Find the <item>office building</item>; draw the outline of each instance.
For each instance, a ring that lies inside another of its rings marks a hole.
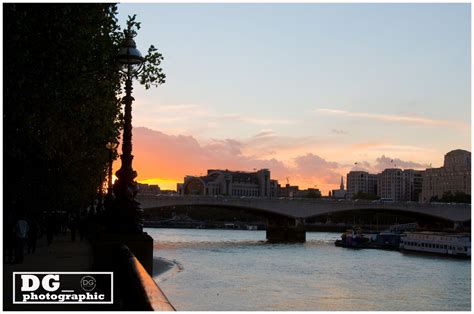
[[[346,198],[351,200],[353,196],[358,193],[362,193],[374,195],[377,195],[377,174],[370,174],[365,171],[350,171],[347,175],[346,184],[347,182],[347,191]]]
[[[445,155],[443,167],[437,168],[427,168],[423,175],[423,181],[421,201],[426,202],[442,198],[444,193],[449,192],[455,193],[460,191],[471,196],[471,153],[468,151],[458,149],[449,152]]]
[[[267,169],[263,169],[253,172],[223,170],[209,169],[206,176],[186,176],[183,183],[178,185],[179,193],[185,195],[206,195],[213,196],[215,195],[247,197],[276,197],[278,181],[270,179],[270,171]]]
[[[403,171],[404,175],[405,187],[405,199],[408,201],[419,201],[421,196],[423,181],[423,175],[424,171],[411,169],[407,169]]]
[[[377,194],[380,198],[385,199],[389,199],[395,201],[400,201],[405,200],[405,186],[403,170],[398,168],[389,168],[384,170],[378,175],[377,188]]]

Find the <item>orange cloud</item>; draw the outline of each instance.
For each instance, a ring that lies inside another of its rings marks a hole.
[[[341,176],[346,176],[347,172],[354,168],[354,164],[345,164],[328,160],[313,153],[303,152],[298,148],[293,151],[293,156],[286,160],[279,160],[275,158],[266,158],[258,157],[246,153],[248,146],[254,146],[256,140],[261,141],[266,137],[276,148],[275,134],[269,130],[254,137],[247,141],[241,141],[233,139],[212,140],[204,144],[199,142],[192,136],[172,135],[142,127],[136,127],[133,131],[133,153],[135,157],[133,161],[134,168],[138,173],[137,181],[142,183],[157,184],[163,189],[176,189],[176,184],[183,181],[185,175],[205,175],[208,169],[225,169],[247,171],[264,168],[270,169],[272,178],[277,179],[282,185],[286,184],[286,178],[290,179],[290,184],[299,186],[303,189],[317,186],[326,196],[329,190],[338,188]],[[392,166],[391,159],[400,167],[421,169],[426,166],[419,163],[400,160],[382,155],[372,163],[361,160],[355,168],[363,168],[372,172],[377,172],[386,167]],[[115,161],[115,168],[120,168],[120,162]]]
[[[193,136],[172,135],[142,127],[135,127],[133,131],[133,167],[138,173],[137,181],[142,183],[157,184],[163,189],[176,189],[176,182],[182,182],[185,175],[204,175],[208,169],[226,169],[248,171],[255,169],[267,168],[271,170],[272,176],[285,185],[286,177],[291,177],[291,184],[299,185],[303,188],[330,185],[334,188],[338,186],[338,174],[330,175],[319,173],[324,168],[303,169],[304,163],[300,159],[297,167],[289,166],[284,162],[274,158],[262,159],[244,154],[243,150],[246,144],[235,139],[213,140],[206,144],[201,144]],[[117,160],[114,165],[117,170],[121,165]],[[313,158],[325,159],[312,155]],[[306,172],[303,176],[299,172]],[[300,157],[304,159],[309,157]]]

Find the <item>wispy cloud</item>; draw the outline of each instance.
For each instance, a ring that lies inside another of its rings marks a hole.
[[[264,126],[273,125],[287,125],[294,124],[294,121],[286,119],[272,118],[264,118],[252,116],[248,116],[240,114],[226,114],[222,115],[216,115],[213,117],[220,119],[225,119],[243,122],[246,123]]]
[[[319,138],[315,136],[292,136],[282,135],[270,129],[263,129],[262,131],[248,138],[241,140],[245,145],[243,148],[243,152],[248,155],[256,156],[277,157],[281,159],[288,159],[299,153],[305,153],[314,147],[322,144],[329,140],[325,138]]]
[[[276,132],[271,129],[262,129],[261,132],[260,132],[253,136],[255,138],[265,138],[274,137],[276,136]]]
[[[180,112],[188,110],[194,110],[192,111],[198,110],[203,111],[203,107],[199,105],[195,104],[178,104],[176,105],[157,105],[153,107],[154,111],[164,113],[173,113]]]
[[[160,129],[173,134],[192,134],[198,136],[202,136],[202,134],[213,132],[214,133],[225,132],[229,130],[230,126],[244,126],[250,129],[255,127],[262,128],[268,128],[273,126],[294,125],[296,122],[285,117],[261,116],[236,112],[237,113],[219,113],[210,106],[203,104],[186,103],[178,104],[161,103],[144,100],[134,103],[134,124],[137,125],[149,127],[153,129]],[[175,131],[179,129],[179,133]]]
[[[420,146],[393,144],[388,142],[374,141],[369,141],[367,142],[363,142],[354,144],[350,146],[352,150],[365,151],[378,151],[383,152],[387,151],[404,152],[427,152],[431,153],[435,150]]]
[[[435,119],[430,118],[426,117],[403,115],[380,114],[363,112],[352,112],[344,110],[333,109],[325,108],[319,108],[314,110],[314,112],[325,114],[336,115],[350,117],[363,118],[381,121],[392,122],[399,122],[419,125],[436,126],[442,126],[458,128],[467,128],[470,126],[463,122],[447,120]]]
[[[339,135],[347,135],[349,132],[347,130],[337,129],[331,129],[331,132],[336,134]]]
[[[288,120],[278,119],[269,119],[261,118],[247,117],[243,117],[240,119],[244,122],[250,123],[258,125],[286,125],[293,124],[293,122]]]

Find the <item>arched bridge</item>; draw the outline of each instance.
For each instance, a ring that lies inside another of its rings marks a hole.
[[[307,218],[327,214],[357,210],[370,210],[403,211],[418,214],[422,214],[439,218],[454,222],[464,222],[471,219],[471,208],[470,204],[425,203],[407,202],[395,202],[338,200],[326,199],[275,198],[245,198],[223,197],[189,196],[160,196],[138,195],[137,199],[141,204],[143,209],[188,205],[196,205],[244,208],[265,213],[279,215],[294,218]]]
[[[433,203],[427,204],[412,202],[395,202],[363,201],[320,199],[280,198],[246,198],[224,197],[194,196],[160,196],[138,195],[136,199],[140,202],[143,209],[188,205],[199,206],[214,206],[232,208],[247,209],[255,213],[260,213],[268,219],[266,234],[268,240],[282,242],[304,242],[306,238],[305,234],[304,219],[320,215],[358,210],[380,210],[398,212],[402,211],[410,213],[427,215],[458,223],[464,222],[471,219],[471,204],[457,204]]]

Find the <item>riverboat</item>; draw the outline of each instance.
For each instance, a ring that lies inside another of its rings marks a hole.
[[[405,233],[401,233],[405,230],[415,229],[417,227],[417,223],[411,223],[407,224],[389,226],[391,227],[383,232],[371,233],[372,232],[364,233],[363,234],[360,228],[354,228],[341,235],[341,239],[335,241],[335,246],[350,248],[367,248],[372,249],[395,250],[399,251],[401,238],[405,237]]]
[[[406,236],[401,239],[400,248],[403,251],[410,251],[441,254],[454,256],[467,257],[471,257],[471,239],[470,234],[453,234],[438,232],[405,232]]]
[[[341,235],[341,239],[335,241],[335,245],[339,247],[360,248],[366,248],[369,244],[371,239],[370,238],[363,235],[360,228],[353,228],[355,229],[350,229],[345,232],[345,233]]]

